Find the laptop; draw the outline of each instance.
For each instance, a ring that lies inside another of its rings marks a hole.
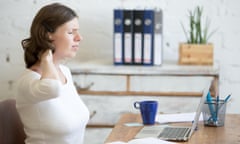
[[[145,126],[141,129],[141,131],[134,137],[137,138],[152,137],[156,137],[163,140],[176,141],[188,141],[190,137],[191,137],[193,133],[197,128],[198,123],[200,115],[201,115],[202,107],[203,105],[209,90],[209,86],[203,90],[203,93],[199,104],[196,111],[195,115],[194,120],[191,127],[178,126],[174,125],[174,126],[163,125]]]

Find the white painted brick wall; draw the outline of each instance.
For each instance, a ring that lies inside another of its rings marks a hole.
[[[77,61],[88,61],[100,59],[106,59],[112,62],[112,12],[113,8],[122,7],[128,8],[143,7],[161,7],[164,11],[164,60],[178,60],[178,43],[186,40],[180,24],[181,20],[186,25],[188,10],[193,9],[197,4],[204,6],[204,14],[209,16],[211,19],[211,28],[217,28],[218,30],[210,40],[214,43],[215,49],[214,54],[216,63],[220,64],[220,96],[223,97],[232,92],[232,99],[228,106],[228,113],[239,113],[240,93],[239,89],[240,87],[240,48],[239,44],[240,36],[240,8],[239,10],[240,1],[236,0],[182,0],[180,1],[174,0],[92,0],[62,0],[61,2],[70,6],[76,10],[80,17],[80,31],[84,38],[77,56],[74,60]],[[22,48],[20,44],[21,40],[28,36],[29,28],[33,17],[40,8],[47,3],[54,1],[46,0],[11,0],[5,1],[1,0],[0,3],[0,59],[1,66],[0,75],[0,92],[1,90],[0,99],[7,98],[13,96],[15,85],[15,81],[24,68],[23,55]]]

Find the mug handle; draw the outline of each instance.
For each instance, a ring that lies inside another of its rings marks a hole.
[[[140,109],[140,102],[134,102],[134,106],[136,109]]]

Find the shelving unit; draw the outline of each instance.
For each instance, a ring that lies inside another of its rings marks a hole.
[[[172,90],[165,87],[165,81],[173,79],[179,79],[179,81],[187,81],[188,77],[194,84],[198,83],[198,79],[206,79],[206,81],[212,81],[211,90],[212,95],[218,95],[219,72],[219,68],[216,66],[198,66],[180,65],[173,63],[165,63],[161,66],[117,66],[107,63],[84,63],[76,64],[73,63],[69,65],[75,81],[79,94],[94,95],[115,95],[124,96],[128,95],[151,96],[201,96],[202,90],[197,90],[191,87],[192,83],[186,83],[189,85],[189,89],[181,89],[181,85],[185,85],[179,82],[179,85]],[[199,82],[199,87],[204,87],[204,82]],[[178,81],[175,81],[176,84]]]

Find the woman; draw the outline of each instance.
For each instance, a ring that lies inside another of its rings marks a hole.
[[[24,126],[25,132],[27,136],[26,141],[25,139],[26,144],[79,144],[83,143],[84,133],[89,116],[89,111],[78,95],[72,81],[72,77],[69,69],[60,63],[66,59],[75,57],[81,38],[79,31],[78,15],[71,9],[58,3],[54,3],[41,8],[33,20],[30,32],[30,37],[22,41],[22,45],[24,50],[24,57],[26,65],[26,69],[18,81],[17,96],[17,108]]]

